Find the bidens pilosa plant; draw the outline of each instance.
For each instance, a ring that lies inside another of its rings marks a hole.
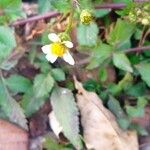
[[[0,117],[15,123],[27,130],[31,137],[42,135],[50,129],[45,120],[51,120],[47,113],[51,110],[50,105],[51,103],[53,116],[56,124],[52,128],[56,125],[60,126],[61,131],[68,140],[67,144],[58,144],[52,140],[54,148],[48,145],[45,149],[73,149],[73,147],[77,149],[83,149],[84,145],[91,145],[86,143],[83,123],[81,114],[87,107],[81,107],[77,105],[76,97],[84,96],[88,99],[87,102],[93,98],[86,96],[91,91],[97,94],[103,103],[116,117],[117,122],[121,128],[125,130],[130,129],[136,129],[139,135],[145,135],[149,134],[149,128],[145,128],[141,122],[138,122],[138,117],[145,117],[145,110],[149,109],[150,95],[149,89],[150,87],[150,23],[150,3],[142,1],[112,0],[108,3],[103,0],[39,0],[32,4],[29,1],[27,5],[20,0],[0,0]],[[35,128],[32,132],[32,126],[35,115],[42,113],[41,117],[46,116],[44,121],[38,120],[41,123],[45,123],[42,127],[43,131],[36,132]],[[84,95],[82,89],[75,88],[74,83],[78,83],[75,76],[80,80],[87,93]],[[59,133],[53,129],[57,137],[58,139]],[[81,128],[79,125],[79,120],[81,120]],[[93,118],[90,118],[91,122],[94,122]],[[31,9],[27,9],[30,5]],[[44,109],[48,107],[48,111]]]

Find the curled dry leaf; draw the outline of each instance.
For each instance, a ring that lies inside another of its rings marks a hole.
[[[138,146],[137,137],[136,133],[133,131],[123,131],[123,130],[119,128],[118,124],[116,122],[115,118],[111,112],[104,107],[100,98],[93,92],[89,92],[83,89],[81,82],[80,84],[75,78],[75,84],[77,91],[78,89],[78,94],[76,95],[77,99],[77,103],[81,113],[81,121],[83,128],[83,133],[84,139],[86,146],[88,149],[101,150],[138,150]]]
[[[28,133],[24,130],[17,126],[13,124],[3,120],[0,120],[0,150],[28,150]]]

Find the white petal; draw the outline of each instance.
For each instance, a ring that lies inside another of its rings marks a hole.
[[[53,42],[60,42],[61,41],[58,35],[54,33],[50,33],[48,36],[49,39]]]
[[[59,134],[61,133],[63,128],[62,129],[62,125],[61,127],[53,111],[49,114],[49,121],[51,128],[57,137],[59,138]]]
[[[74,59],[73,58],[69,52],[67,50],[66,52],[63,56],[63,59],[71,65],[74,65],[75,63]]]
[[[49,53],[50,49],[50,45],[46,45],[41,48],[44,54],[45,52],[45,54]]]
[[[54,55],[49,53],[49,54],[46,55],[46,59],[52,63],[54,63],[56,61],[57,57],[57,56]]]
[[[69,41],[65,41],[62,43],[64,43],[66,47],[71,48],[73,47],[73,43]]]

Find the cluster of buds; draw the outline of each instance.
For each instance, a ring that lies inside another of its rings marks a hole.
[[[138,22],[144,25],[150,25],[150,3],[145,3],[147,4],[137,5],[129,11],[128,18],[131,22]]]

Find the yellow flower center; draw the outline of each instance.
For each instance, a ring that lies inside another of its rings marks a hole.
[[[64,54],[66,50],[66,46],[60,42],[55,42],[51,44],[51,50],[52,54],[56,55],[60,57],[64,55],[62,54]]]
[[[90,22],[91,22],[93,18],[91,13],[87,10],[84,10],[81,12],[80,19],[83,24],[90,24]]]

